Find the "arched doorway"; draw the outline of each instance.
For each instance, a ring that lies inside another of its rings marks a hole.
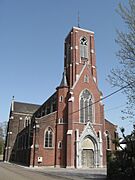
[[[87,138],[82,142],[81,149],[82,147],[81,158],[82,156],[81,161],[82,167],[87,168],[94,167],[94,145],[90,138]]]

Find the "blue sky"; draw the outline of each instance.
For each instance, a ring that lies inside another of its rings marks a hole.
[[[115,90],[110,85],[106,80],[109,73],[112,67],[118,66],[115,54],[118,48],[118,47],[115,43],[116,33],[116,29],[124,30],[125,27],[120,17],[115,11],[117,7],[120,0],[67,0],[0,0],[0,121],[4,121],[8,119],[10,105],[12,96],[15,96],[15,100],[18,101],[41,104],[55,91],[55,89],[59,84],[61,80],[63,69],[64,55],[64,39],[73,26],[77,26],[77,15],[79,9],[80,15],[80,27],[86,29],[91,30],[95,32],[95,38],[96,56],[98,76],[99,87],[105,96],[109,94]],[[120,117],[122,116],[120,110],[125,106],[125,98],[119,93],[104,101],[105,107],[105,116],[111,121],[121,127],[122,126],[127,127],[127,134],[131,129],[131,123],[129,121],[123,122]]]

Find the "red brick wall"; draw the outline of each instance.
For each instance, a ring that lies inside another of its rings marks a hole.
[[[49,114],[43,117],[39,118],[36,119],[37,123],[38,125],[39,123],[39,128],[37,128],[36,135],[36,144],[40,146],[39,147],[35,149],[35,161],[34,165],[37,166],[54,166],[55,162],[55,136],[56,120],[56,116],[57,112],[56,112]],[[51,148],[45,148],[44,145],[44,134],[45,130],[49,127],[53,130],[53,147]],[[38,163],[38,157],[42,157],[43,159],[44,160],[40,163]],[[33,158],[33,154],[31,152],[31,159]]]
[[[107,120],[105,120],[105,131],[108,131],[110,135],[111,141],[110,148],[112,149],[110,150],[115,150],[115,144],[113,143],[112,142],[115,138],[115,134],[116,132],[117,126],[113,124]]]
[[[16,159],[17,141],[17,136],[24,128],[24,123],[26,116],[32,116],[32,114],[22,113],[11,112],[10,115],[8,125],[6,141],[5,148],[7,148],[5,151],[4,160],[9,161],[14,161],[18,160]],[[9,146],[11,148],[8,148]]]

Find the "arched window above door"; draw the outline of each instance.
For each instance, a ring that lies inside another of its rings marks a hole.
[[[87,123],[88,121],[93,122],[93,109],[92,100],[92,96],[90,92],[86,89],[81,93],[80,98],[80,122],[83,123]]]

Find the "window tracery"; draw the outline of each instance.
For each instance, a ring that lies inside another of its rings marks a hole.
[[[92,111],[93,107],[92,109],[92,96],[88,90],[87,89],[83,91],[80,97],[80,122],[84,123],[88,123],[86,122],[90,121],[92,122],[93,121],[92,118],[93,120],[92,115],[93,117],[92,113],[93,115]]]

